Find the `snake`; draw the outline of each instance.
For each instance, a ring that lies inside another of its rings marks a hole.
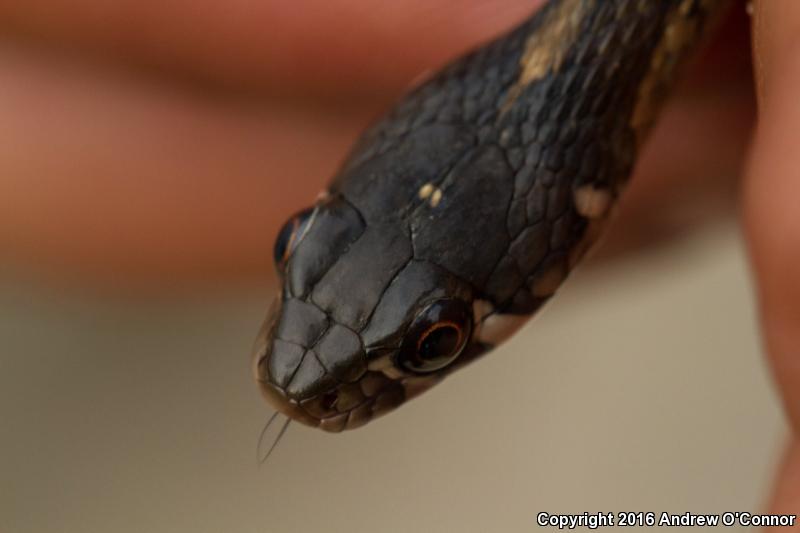
[[[416,86],[363,133],[324,192],[310,206],[288,219],[275,240],[274,256],[280,287],[259,335],[253,357],[253,372],[262,395],[277,411],[291,420],[334,433],[357,428],[405,403],[501,344],[542,308],[607,227],[645,141],[681,69],[722,12],[727,0],[551,0],[509,32],[457,59]]]

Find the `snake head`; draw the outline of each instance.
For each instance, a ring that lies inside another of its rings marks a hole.
[[[433,386],[447,374],[478,356],[488,348],[476,334],[482,319],[472,286],[431,262],[414,258],[410,238],[400,225],[366,225],[358,210],[338,195],[324,197],[317,205],[292,217],[280,232],[275,248],[275,261],[281,276],[281,288],[264,323],[254,355],[254,374],[267,401],[287,416],[308,425],[334,432],[356,428]]]

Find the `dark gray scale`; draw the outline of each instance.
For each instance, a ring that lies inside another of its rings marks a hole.
[[[335,323],[327,331],[314,348],[318,360],[330,375],[339,382],[351,382],[357,380],[366,370],[366,358],[359,334],[344,326]]]
[[[362,235],[333,265],[316,285],[311,295],[311,301],[338,323],[356,331],[361,331],[394,276],[411,260],[412,254],[411,243],[402,226],[372,224]]]
[[[355,207],[368,223],[379,223],[386,220],[393,221],[403,218],[414,206],[419,190],[425,183],[439,183],[451,168],[457,164],[464,155],[474,148],[476,140],[470,131],[450,125],[433,124],[423,126],[400,138],[389,148],[382,153],[364,161],[338,177],[330,188],[334,194],[340,194]]]
[[[313,350],[310,350],[305,353],[299,366],[286,387],[286,392],[289,397],[295,399],[301,399],[313,397],[319,393],[329,389],[337,383],[333,376],[324,367]]]
[[[312,214],[304,234],[294,248],[290,261],[288,288],[291,295],[302,298],[306,296],[342,253],[363,234],[366,225],[357,210],[337,195],[322,204]]]
[[[275,334],[276,338],[307,348],[313,345],[316,340],[328,329],[329,321],[327,315],[317,307],[301,300],[292,298],[284,303],[282,318],[278,322]]]
[[[471,157],[465,160],[448,174],[441,186],[441,199],[436,206],[422,204],[410,218],[415,257],[435,263],[478,288],[484,285],[493,267],[493,259],[501,256],[508,247],[510,240],[506,231],[506,220],[513,188],[513,173],[500,147],[495,145],[487,145],[471,152]],[[476,223],[465,224],[465,216]]]
[[[445,297],[458,298],[467,301],[472,297],[472,291],[470,285],[455,278],[446,271],[432,262],[415,260],[405,266],[388,287],[373,314],[368,325],[361,333],[364,345],[368,348],[379,346],[383,348],[396,347],[400,344],[405,328],[418,310],[426,302],[432,302]]]

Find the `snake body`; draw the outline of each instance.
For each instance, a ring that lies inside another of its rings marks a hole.
[[[552,0],[512,31],[446,67],[414,90],[363,135],[326,192],[311,207],[288,221],[278,238],[275,255],[282,287],[265,323],[254,356],[254,371],[262,393],[279,411],[303,423],[330,431],[356,428],[401,404],[500,343],[545,303],[600,234],[630,174],[638,152],[683,61],[701,37],[725,0]]]

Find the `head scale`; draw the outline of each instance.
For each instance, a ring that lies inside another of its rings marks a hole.
[[[356,208],[337,194],[323,197],[315,206],[292,217],[281,231],[275,245],[275,259],[282,285],[260,335],[254,361],[256,378],[266,399],[286,415],[301,422],[330,431],[356,428],[424,391],[487,349],[476,334],[487,308],[476,303],[472,286],[430,261],[414,259],[409,238],[396,224],[367,225]]]

